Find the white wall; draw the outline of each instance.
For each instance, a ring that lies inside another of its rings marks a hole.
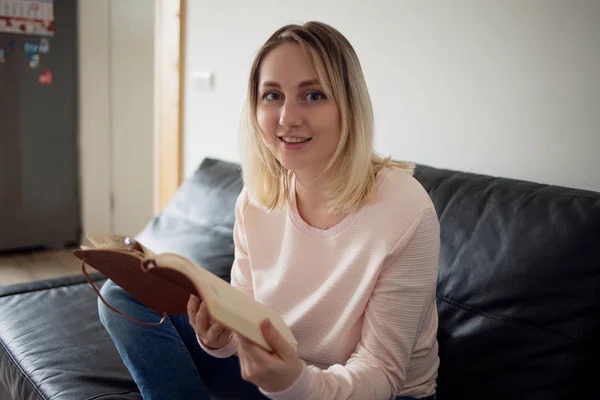
[[[376,147],[382,154],[435,166],[524,179],[600,191],[600,2],[593,0],[507,0],[503,1],[485,0],[430,1],[414,0],[306,0],[302,2],[266,0],[222,2],[196,0],[188,2],[188,17],[185,140],[185,174],[190,175],[203,157],[211,156],[238,161],[236,130],[252,57],[271,32],[285,23],[315,19],[332,24],[348,37],[360,57],[374,105],[376,120]],[[213,92],[197,90],[194,85],[193,74],[198,71],[215,72],[215,85]]]
[[[154,214],[154,57],[154,2],[146,0],[78,0],[79,33],[79,97],[80,117],[79,122],[82,211],[83,233],[100,232],[113,232],[133,235],[140,231]]]

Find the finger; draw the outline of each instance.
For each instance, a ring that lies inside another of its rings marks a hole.
[[[214,323],[214,324],[210,326],[208,333],[216,338],[217,338],[222,334],[225,329],[224,326],[218,323]]]
[[[249,376],[250,369],[249,368],[248,361],[245,353],[244,350],[238,347],[238,357],[240,366],[240,370],[242,378],[247,381]]]
[[[239,355],[242,357],[246,357],[249,344],[250,344],[245,338],[236,332],[232,332],[234,333],[232,335],[237,345]]]
[[[253,352],[254,344],[246,339],[242,336],[234,332],[233,335],[235,341],[236,341],[238,349],[238,356],[240,360],[241,365],[245,368],[246,372],[250,372],[257,363],[255,359],[257,359]]]
[[[201,302],[199,298],[200,297],[198,297],[194,295],[190,295],[187,305],[188,313],[193,313],[194,315],[197,311]]]
[[[197,313],[200,302],[199,298],[193,295],[190,295],[187,305],[187,311],[190,324],[196,329],[195,326],[195,317]]]
[[[205,302],[201,302],[198,313],[196,315],[196,322],[198,326],[198,328],[203,335],[207,334],[210,327],[210,324],[208,311]]]
[[[222,325],[218,323],[213,323],[209,328],[207,334],[207,338],[212,341],[219,341],[221,335],[224,333],[225,329]]]
[[[218,341],[227,340],[227,342],[228,344],[231,340],[231,331],[227,330],[229,329],[224,328],[222,333],[218,336]]]
[[[246,360],[248,366],[251,367],[256,364],[257,365],[265,365],[273,356],[268,352],[258,345],[238,334],[234,333],[237,337],[236,339],[238,347],[238,351],[242,352]]]
[[[261,329],[265,338],[267,342],[271,347],[274,353],[276,353],[281,358],[285,360],[290,358],[294,356],[296,352],[294,346],[287,341],[279,332],[267,318],[261,324]]]

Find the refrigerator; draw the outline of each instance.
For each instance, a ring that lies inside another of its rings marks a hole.
[[[77,121],[77,19],[76,0],[0,0],[0,85],[0,252],[29,249],[72,246],[79,242],[81,231]],[[45,26],[35,26],[36,21],[6,17],[12,12],[23,12],[23,5],[33,12],[39,12],[41,7],[49,7],[54,16],[50,26],[47,21],[37,22]]]

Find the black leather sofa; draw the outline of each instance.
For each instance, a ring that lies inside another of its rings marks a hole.
[[[435,203],[441,223],[441,251],[438,296],[440,358],[438,399],[519,399],[568,400],[600,398],[593,372],[600,353],[600,193],[418,166],[415,176],[425,187]],[[90,400],[95,399],[137,399],[142,398],[97,317],[97,297],[81,275],[0,288],[0,383],[14,399]],[[227,279],[233,251],[232,232],[235,199],[242,185],[238,165],[214,159],[205,159],[191,178],[184,183],[170,204],[137,237],[155,251],[169,250],[182,253]],[[94,280],[99,287],[105,279],[97,273]]]

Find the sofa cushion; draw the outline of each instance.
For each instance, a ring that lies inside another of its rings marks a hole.
[[[233,259],[234,248],[233,239],[233,226],[235,218],[235,203],[243,186],[240,165],[216,159],[205,158],[191,177],[185,180],[166,207],[136,237],[141,243],[156,253],[173,252],[184,256],[229,282]]]
[[[97,317],[97,297],[83,276],[79,275],[4,287],[0,287],[0,386],[5,386],[12,399],[51,399],[70,400],[95,399],[141,399],[139,392],[107,333]],[[99,288],[106,279],[97,273],[90,275]]]
[[[441,249],[438,288],[439,334],[440,351],[439,398],[558,399],[592,398],[597,396],[596,388],[584,379],[600,355],[598,344],[600,311],[600,194],[592,192],[419,166],[414,175],[428,191],[437,209],[441,227]]]

